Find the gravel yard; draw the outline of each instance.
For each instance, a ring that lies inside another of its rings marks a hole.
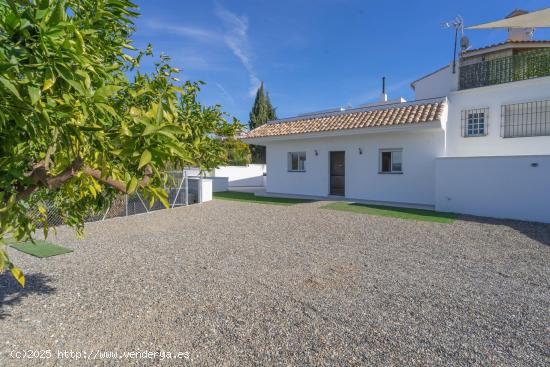
[[[86,352],[88,357],[96,352],[164,351],[189,353],[189,360],[146,361],[136,358],[94,360],[89,365],[134,364],[237,366],[256,365],[492,365],[548,365],[550,357],[550,225],[460,218],[450,225],[319,209],[321,202],[282,206],[216,200],[205,204],[87,224],[85,238],[77,241],[72,231],[61,227],[50,241],[75,249],[73,253],[42,260],[10,250],[11,258],[27,273],[27,286],[23,292],[8,275],[0,275],[0,366],[45,365],[84,365],[84,361],[57,357],[58,351]],[[20,360],[9,357],[10,351],[51,350],[52,358]]]

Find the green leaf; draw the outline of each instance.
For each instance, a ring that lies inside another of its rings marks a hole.
[[[112,85],[108,85],[99,88],[96,90],[93,97],[95,101],[110,97],[121,89],[121,87],[120,86]]]
[[[85,50],[84,41],[83,37],[77,29],[75,29],[75,41],[78,54],[83,54]]]
[[[42,89],[42,91],[45,91],[49,89],[54,85],[55,81],[55,79],[51,78],[45,80]]]
[[[146,150],[142,153],[138,167],[138,169],[140,169],[146,165],[150,163],[152,156],[150,152],[151,151]]]
[[[127,193],[129,194],[133,193],[136,189],[138,184],[138,181],[136,177],[132,177],[132,178],[128,184],[127,187]]]
[[[162,122],[163,118],[163,110],[162,103],[159,103],[157,107],[156,116],[156,122],[158,123]]]
[[[155,190],[155,193],[157,197],[166,208],[169,208],[170,206],[169,202],[168,201],[168,196],[165,190],[164,189],[157,190]]]
[[[77,91],[82,95],[85,95],[86,93],[84,88],[82,84],[74,80],[70,79],[66,79],[66,82],[70,85]]]
[[[105,103],[97,103],[98,107],[99,107],[103,110],[111,115],[116,118],[118,117],[118,115],[116,111],[112,106]]]
[[[41,96],[41,92],[39,88],[28,86],[28,92],[31,99],[31,104],[34,105],[39,101]]]
[[[22,30],[30,26],[31,24],[29,20],[27,19],[22,19],[20,23],[19,29]]]
[[[142,136],[145,136],[150,135],[154,133],[158,130],[158,127],[153,125],[147,124],[142,134]]]
[[[44,216],[48,215],[47,214],[47,209],[44,205],[40,204],[39,206],[38,204],[38,211]]]
[[[57,70],[63,79],[76,90],[82,95],[86,95],[86,92],[82,84],[78,81],[74,79],[76,79],[74,74],[68,68],[61,64],[56,65]]]
[[[20,96],[19,92],[15,86],[8,80],[3,77],[0,77],[0,81],[4,86],[7,89],[13,94],[20,100],[22,100],[21,96]]]
[[[163,189],[162,188],[158,188],[150,187],[149,191],[153,194],[151,200],[151,207],[154,202],[156,197],[165,207],[166,208],[170,208],[170,205],[168,201],[168,196],[167,192]]]
[[[10,270],[13,276],[21,286],[22,287],[26,286],[25,285],[25,278],[23,272],[18,268],[12,265],[11,264]]]
[[[57,24],[65,19],[65,14],[64,1],[60,0],[59,0],[50,17],[48,21],[48,24],[52,25],[56,25]]]

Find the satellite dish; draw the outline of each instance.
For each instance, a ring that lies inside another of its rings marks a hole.
[[[462,36],[460,43],[462,51],[463,51],[467,50],[470,46],[470,42],[467,36]]]

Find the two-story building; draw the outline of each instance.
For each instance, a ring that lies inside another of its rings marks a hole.
[[[384,90],[380,102],[354,109],[327,111],[273,121],[249,132],[246,137],[246,142],[266,146],[267,158],[266,193],[320,197],[342,197],[349,200],[399,206],[410,206],[483,216],[550,222],[550,41],[532,40],[533,29],[519,27],[510,27],[507,41],[498,44],[461,52],[457,67],[449,65],[412,82],[416,100],[409,102],[402,100],[388,101]],[[519,20],[526,13],[516,11],[510,15]]]

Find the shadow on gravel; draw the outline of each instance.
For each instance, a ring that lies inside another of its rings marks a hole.
[[[25,286],[23,289],[8,272],[5,272],[0,275],[0,321],[10,315],[4,310],[4,306],[10,306],[19,304],[24,298],[33,294],[48,294],[53,293],[57,290],[48,284],[52,278],[41,273],[25,274]]]
[[[458,219],[460,220],[493,225],[503,225],[511,228],[540,243],[541,245],[550,246],[550,224],[543,223],[500,219],[460,215]]]

